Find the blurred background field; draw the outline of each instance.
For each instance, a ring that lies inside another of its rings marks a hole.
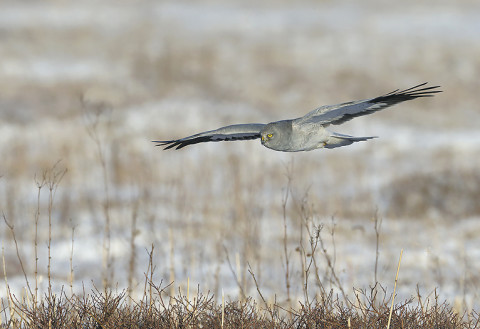
[[[308,249],[307,225],[323,225],[324,252],[318,258],[320,276],[327,287],[353,294],[352,288],[367,289],[379,280],[391,294],[400,249],[404,251],[398,286],[398,299],[436,294],[461,310],[480,306],[480,109],[480,5],[475,1],[422,1],[386,2],[371,0],[363,2],[304,1],[300,2],[208,1],[47,1],[0,1],[0,206],[6,220],[14,226],[19,252],[29,279],[34,275],[35,218],[38,211],[38,247],[40,291],[46,291],[49,189],[36,187],[44,175],[67,171],[55,190],[52,215],[52,281],[58,291],[69,282],[73,227],[73,291],[107,282],[120,291],[130,285],[132,296],[143,291],[143,275],[148,265],[148,250],[154,245],[155,278],[177,288],[189,284],[232,299],[244,295],[258,297],[248,266],[253,270],[266,297],[286,301],[286,249],[293,301],[303,296],[302,247]],[[201,144],[178,151],[161,151],[150,140],[172,139],[234,123],[265,122],[298,117],[321,105],[372,97],[427,81],[443,89],[435,98],[415,100],[335,128],[340,132],[360,136],[376,135],[381,138],[340,149],[291,154],[275,152],[262,147],[258,141]],[[2,222],[0,236],[10,288],[18,294],[25,284],[10,228]],[[325,255],[332,257],[339,281],[333,280]],[[380,237],[376,239],[374,216],[381,220]],[[379,253],[377,275],[374,271],[377,241]],[[0,286],[0,297],[6,297],[5,286]]]

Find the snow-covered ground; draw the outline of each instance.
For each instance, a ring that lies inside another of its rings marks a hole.
[[[8,222],[13,224],[21,257],[31,285],[34,281],[34,244],[38,189],[36,183],[44,173],[67,171],[53,195],[52,228],[52,282],[56,291],[69,286],[73,227],[73,290],[78,293],[94,284],[100,286],[104,275],[121,290],[127,286],[130,271],[134,271],[134,294],[141,294],[150,248],[154,244],[155,279],[185,289],[186,282],[217,294],[223,289],[230,298],[239,298],[238,281],[249,296],[258,296],[246,264],[250,265],[266,297],[286,300],[283,201],[290,185],[285,213],[292,297],[303,299],[301,248],[309,249],[306,226],[324,224],[321,236],[343,288],[353,297],[353,288],[367,289],[374,284],[376,244],[373,216],[381,217],[377,279],[391,294],[400,250],[404,250],[398,285],[398,301],[417,295],[417,284],[423,298],[434,292],[459,309],[480,306],[480,131],[480,79],[480,6],[476,1],[405,2],[388,4],[372,0],[364,2],[297,2],[293,4],[206,1],[193,4],[175,1],[33,2],[4,1],[0,3],[0,207]],[[413,101],[335,128],[338,132],[361,136],[377,135],[381,138],[345,148],[292,154],[268,151],[257,141],[195,145],[178,151],[164,151],[154,147],[150,140],[175,138],[233,123],[270,121],[301,116],[317,106],[376,96],[398,88],[406,88],[425,81],[441,85],[444,92],[432,98]],[[9,228],[1,223],[0,236],[9,287],[16,295],[26,285]],[[43,292],[48,287],[47,258],[49,186],[40,189],[40,212],[38,230],[39,283]],[[323,252],[319,248],[316,255],[325,288],[335,288]],[[109,269],[103,263],[106,216],[110,219]],[[5,286],[0,284],[0,298],[6,297]],[[311,294],[319,292],[312,277]]]

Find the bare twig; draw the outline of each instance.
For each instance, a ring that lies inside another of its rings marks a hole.
[[[330,271],[335,283],[339,289],[345,301],[348,301],[346,294],[336,273],[334,266],[334,264],[331,257],[328,253],[323,240],[321,237],[321,233],[319,230],[318,234],[318,238],[322,252],[323,255],[327,263],[327,265],[330,270]]]
[[[2,213],[3,218],[6,225],[10,230],[15,244],[16,252],[25,280],[29,292],[32,297],[33,295],[30,286],[27,276],[26,271],[23,264],[22,258],[20,255],[18,244],[15,233],[14,226],[8,222],[4,213]],[[5,273],[5,277],[6,279],[6,275]]]
[[[316,256],[316,252],[318,245],[318,243],[319,232],[321,229],[321,227],[317,227],[316,231],[318,232],[318,235],[316,232],[315,236],[315,239],[311,239],[310,241],[311,251],[312,256],[311,259],[313,263],[316,282],[317,285],[320,290],[321,295],[324,296],[326,295],[326,292],[319,274],[319,267],[317,263]]]
[[[268,304],[260,290],[260,288],[255,276],[250,266],[250,264],[248,264],[248,270],[254,281],[257,291],[259,294],[264,304],[272,319],[272,322],[274,319],[274,313],[272,309]]]
[[[226,256],[227,262],[236,282],[239,289],[242,300],[245,300],[246,296],[241,283],[238,278],[238,275],[236,274],[234,269],[231,263],[228,252],[225,246],[224,247],[223,245]]]
[[[308,226],[307,231],[309,235],[310,247],[310,261],[308,265],[305,270],[306,274],[305,275],[305,289],[307,288],[308,280],[308,274],[311,269],[312,264],[314,268],[314,273],[317,285],[319,288],[322,296],[326,296],[326,292],[319,275],[319,270],[316,259],[316,253],[318,245],[320,238],[320,233],[323,228],[323,225],[313,226],[314,230],[313,234]],[[308,303],[308,294],[306,300]]]

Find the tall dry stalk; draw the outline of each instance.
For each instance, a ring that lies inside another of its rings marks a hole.
[[[84,114],[84,118],[86,121],[86,129],[89,136],[93,141],[96,147],[97,153],[97,158],[100,164],[102,172],[104,196],[103,207],[102,206],[105,222],[103,234],[102,253],[102,282],[104,289],[110,288],[111,278],[112,260],[110,255],[111,233],[110,202],[109,181],[106,157],[102,138],[100,137],[99,126],[102,113],[108,108],[105,104],[92,104],[90,103],[82,97],[82,102]],[[93,119],[89,119],[86,110],[87,108],[94,111]]]
[[[131,222],[130,248],[130,255],[128,269],[128,290],[127,292],[129,297],[129,301],[132,301],[133,288],[133,284],[135,273],[135,263],[136,255],[135,238],[138,234],[137,229],[137,217],[139,202],[137,201],[134,205],[132,213]]]
[[[49,189],[48,210],[48,237],[47,248],[48,256],[47,265],[48,287],[48,293],[51,301],[52,295],[51,270],[51,252],[52,230],[52,217],[54,200],[58,186],[60,182],[66,173],[68,169],[57,169],[57,165],[61,162],[59,160],[51,169],[47,171],[47,184]]]
[[[41,180],[37,180],[36,174],[34,179],[38,189],[37,196],[37,207],[34,220],[34,247],[35,263],[34,267],[35,289],[34,299],[33,303],[35,309],[36,308],[36,304],[38,300],[38,259],[39,261],[38,254],[38,225],[40,214],[40,205],[41,189],[45,186],[46,182],[46,171],[44,171]]]
[[[174,256],[175,247],[174,240],[173,231],[171,227],[169,227],[169,232],[170,252],[170,273],[169,282],[172,283],[175,281],[175,263]],[[174,296],[175,294],[175,288],[173,284],[172,284],[170,288],[170,296]]]
[[[74,279],[73,262],[74,244],[74,240],[75,226],[72,226],[71,245],[71,251],[69,260],[70,266],[70,270],[69,279],[70,291],[72,297],[73,295],[73,283]]]
[[[153,260],[154,245],[152,242],[151,249],[149,255],[149,267],[150,271],[149,274],[149,278],[150,282],[153,282],[153,276],[155,268],[154,269]],[[149,286],[149,313],[151,313],[154,302],[153,295],[153,288],[151,284]]]
[[[387,329],[391,328],[390,327],[391,319],[393,311],[395,296],[396,292],[396,288],[398,279],[400,266],[402,258],[403,253],[403,249],[401,249],[401,250],[398,263],[396,275],[395,279],[394,288],[391,305],[389,315],[387,327]],[[436,302],[435,307],[437,304]]]
[[[221,328],[223,329],[224,327],[225,310],[225,297],[224,292],[222,287],[222,299],[221,316]]]
[[[7,307],[10,310],[9,319],[12,320],[15,312],[15,305],[12,298],[10,291],[10,288],[8,282],[6,269],[5,254],[3,243],[2,244],[2,255],[3,271],[5,284],[5,288],[8,301],[8,306],[4,308],[6,311]],[[2,300],[2,307],[3,305],[3,298]],[[7,321],[7,316],[5,316],[5,317]]]
[[[382,222],[382,219],[378,217],[378,209],[376,209],[374,216],[374,226],[376,241],[376,253],[375,258],[374,275],[374,279],[375,285],[378,281],[377,276],[378,267],[379,251],[380,235],[380,231]]]
[[[283,247],[285,263],[285,281],[287,298],[287,302],[290,308],[292,307],[291,301],[290,290],[291,286],[290,279],[290,274],[289,272],[290,268],[289,259],[288,244],[287,221],[286,209],[288,201],[290,190],[291,178],[292,177],[288,176],[288,181],[282,201],[283,224],[284,226]]]
[[[153,281],[153,270],[154,272],[153,263],[153,257],[154,245],[152,242],[150,253],[147,249],[147,253],[149,257],[149,260],[146,272],[144,273],[145,279],[144,284],[143,297],[142,297],[145,305],[146,305],[152,301],[152,290],[154,286]],[[147,294],[147,284],[149,288]],[[150,313],[150,308],[149,311]]]

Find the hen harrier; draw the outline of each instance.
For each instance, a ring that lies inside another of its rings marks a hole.
[[[366,115],[405,101],[423,97],[430,97],[442,91],[434,90],[440,86],[423,87],[428,83],[425,83],[400,91],[398,89],[382,96],[364,100],[348,102],[335,105],[322,106],[297,119],[277,121],[266,124],[238,124],[222,127],[218,129],[204,132],[180,139],[163,141],[153,141],[159,146],[163,146],[167,149],[175,148],[179,149],[189,145],[204,142],[232,141],[241,140],[261,139],[261,143],[266,147],[274,150],[287,152],[308,151],[320,148],[334,148],[352,144],[359,141],[365,141],[376,137],[356,137],[332,132],[326,129],[329,125],[339,125],[356,117]]]

